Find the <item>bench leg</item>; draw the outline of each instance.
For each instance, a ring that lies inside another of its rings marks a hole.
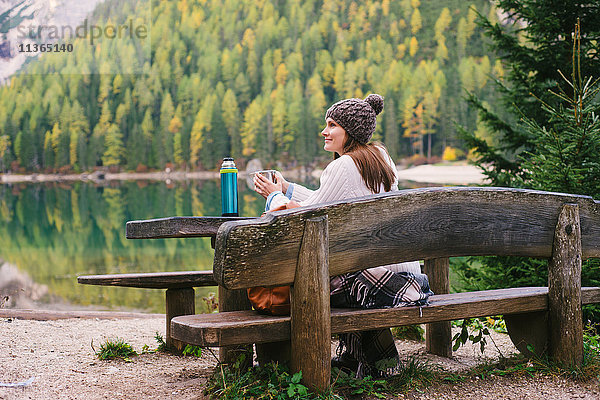
[[[219,305],[219,312],[251,310],[251,306],[247,296],[247,292],[245,289],[237,290],[228,290],[220,286],[218,287]],[[231,365],[235,363],[242,353],[246,355],[246,356],[244,365],[240,365],[242,370],[249,368],[252,364],[253,354],[252,344],[248,345],[234,346],[225,346],[219,348],[219,360],[221,363]]]
[[[439,322],[426,324],[426,349],[429,353],[444,357],[452,357],[452,344],[451,321]],[[435,294],[445,294],[449,293],[449,258],[440,258],[438,259],[429,259],[425,260],[424,269],[424,273],[428,276],[430,287]]]
[[[176,349],[177,351],[182,352],[185,346],[185,343],[171,338],[171,331],[170,324],[173,317],[184,315],[191,315],[195,314],[195,292],[193,288],[180,288],[176,289],[166,289],[166,344],[168,348]]]
[[[578,204],[565,204],[559,216],[555,231],[552,254],[548,264],[549,348],[549,354],[557,363],[566,366],[580,366],[583,361],[583,333],[581,287],[582,247]]]
[[[291,341],[286,341],[267,343],[255,344],[256,350],[257,362],[262,366],[273,361],[279,363],[277,364],[289,365],[291,357]]]
[[[329,387],[331,371],[331,326],[328,251],[328,223],[327,216],[311,218],[306,221],[295,274],[296,278],[291,291],[291,335],[292,357],[292,373],[302,371],[303,381],[305,385],[314,390],[324,391]]]
[[[505,314],[504,318],[509,336],[512,342],[522,355],[530,358],[536,356],[541,357],[546,353],[548,345],[548,311],[542,311],[540,312],[513,314]]]

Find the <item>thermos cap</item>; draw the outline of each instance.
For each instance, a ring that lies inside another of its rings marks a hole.
[[[223,159],[223,162],[221,166],[221,172],[223,172],[223,170],[230,169],[235,169],[235,171],[236,173],[237,171],[236,166],[234,162],[234,159],[230,157],[227,157]],[[234,172],[234,171],[228,171],[230,172]]]

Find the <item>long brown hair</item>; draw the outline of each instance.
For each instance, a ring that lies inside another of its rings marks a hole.
[[[390,191],[395,178],[394,172],[392,168],[385,159],[379,148],[380,146],[387,153],[385,146],[379,142],[364,144],[358,142],[348,135],[343,148],[343,153],[348,155],[352,158],[360,173],[367,187],[374,193],[379,193],[380,187],[383,183],[385,193]],[[339,154],[335,151],[334,159],[340,158]]]

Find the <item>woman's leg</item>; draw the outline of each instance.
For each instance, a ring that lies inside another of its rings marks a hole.
[[[331,278],[331,307],[349,307],[372,308],[401,306],[407,304],[424,305],[432,293],[429,288],[427,277],[419,273],[401,272],[396,272],[384,267],[377,267]],[[340,343],[338,350],[338,357],[347,360],[356,360],[358,364],[357,377],[372,376],[384,376],[393,373],[399,364],[399,358],[390,329],[357,332],[339,335]]]
[[[390,329],[355,332],[339,335],[340,343],[339,351],[341,350],[347,359],[355,359],[357,362],[356,378],[362,378],[366,376],[371,376],[375,378],[391,375],[396,371],[399,365],[399,356]]]

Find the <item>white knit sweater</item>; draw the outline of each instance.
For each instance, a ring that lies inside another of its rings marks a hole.
[[[343,155],[326,166],[320,178],[320,187],[316,190],[311,190],[299,184],[291,184],[287,191],[292,191],[291,200],[297,201],[302,206],[312,205],[314,204],[349,199],[374,194],[367,186],[360,173],[353,159],[348,155]],[[270,203],[270,208],[272,209],[287,203],[290,200],[282,194],[277,194],[272,199]],[[380,150],[393,171],[395,176],[397,176],[397,170],[391,158],[381,147]],[[398,190],[398,180],[395,178],[391,188],[392,191]],[[385,191],[382,183],[379,193],[383,193]]]
[[[291,183],[286,196],[278,192],[268,200],[270,210],[289,202],[289,193],[291,190],[291,200],[297,201],[302,206],[306,206],[321,203],[354,198],[373,194],[373,192],[368,188],[352,158],[348,155],[343,155],[326,166],[320,178],[320,187],[316,190],[311,190],[299,184]],[[407,263],[395,264],[384,267],[395,272],[406,271],[416,273],[420,273],[420,266],[418,262],[409,262]],[[394,172],[395,177],[390,191],[398,190],[397,170],[395,165],[391,158],[384,149],[380,148],[384,157]],[[382,183],[379,193],[384,193],[385,191]]]

